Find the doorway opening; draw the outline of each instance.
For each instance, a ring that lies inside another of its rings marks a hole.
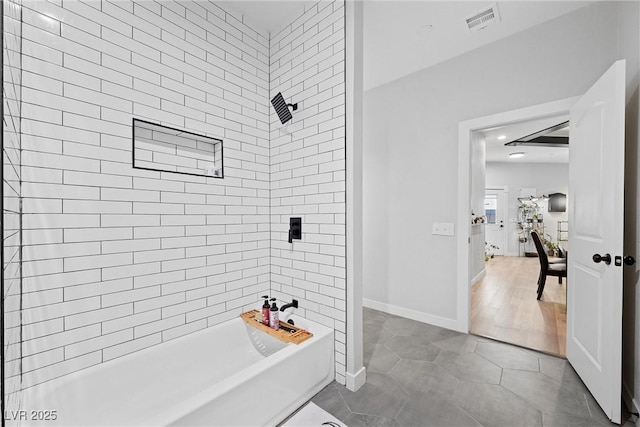
[[[567,264],[566,273],[571,280],[567,290],[566,357],[609,418],[618,424],[621,418],[622,362],[622,305],[624,224],[625,100],[626,60],[618,60],[581,96],[575,99],[540,105],[459,123],[459,213],[460,229],[465,229],[464,222],[468,224],[467,232],[458,238],[460,273],[458,277],[459,321],[469,327],[471,227],[466,206],[471,208],[472,164],[478,163],[471,154],[474,149],[474,131],[517,122],[530,118],[549,116],[555,107],[557,114],[570,114],[572,143],[568,206],[569,214],[569,240],[572,247]],[[539,241],[535,239],[539,253],[543,253]]]
[[[467,191],[464,202],[474,214],[483,216],[481,225],[471,224],[469,250],[460,265],[468,265],[469,273],[463,289],[468,305],[467,330],[471,333],[556,355],[565,356],[566,328],[566,278],[561,285],[556,278],[548,278],[541,302],[535,299],[540,266],[537,256],[529,256],[535,249],[530,236],[531,226],[534,220],[539,235],[551,246],[568,248],[568,242],[558,242],[558,223],[567,219],[548,212],[548,194],[568,192],[568,152],[549,161],[544,157],[550,154],[537,148],[505,146],[512,139],[501,136],[511,129],[515,139],[567,120],[569,108],[576,99],[572,98],[465,122],[460,125],[460,150],[465,146],[470,158]],[[517,160],[508,157],[513,152],[525,152],[525,157]],[[492,140],[501,137],[498,151],[492,147]],[[523,208],[537,206],[538,211],[523,212]],[[532,202],[525,204],[519,202],[525,199]]]
[[[484,263],[478,262],[482,270],[479,280],[473,281],[471,289],[471,333],[562,357],[566,356],[566,279],[549,277],[539,301],[535,294],[542,270],[541,261],[551,263],[550,275],[567,269],[565,255],[568,244],[566,233],[559,231],[568,225],[566,209],[557,209],[554,202],[561,194],[566,197],[568,189],[568,139],[569,125],[567,116],[528,120],[508,125],[476,130],[477,137],[473,138],[484,150],[485,163],[473,163],[484,170],[472,173],[472,179],[484,180],[484,195],[479,185],[472,185],[471,201],[485,197],[479,233],[484,233]],[[528,142],[528,135],[545,134],[537,138],[542,142]],[[540,256],[532,235],[539,237],[541,250]],[[540,132],[541,128],[550,130]]]

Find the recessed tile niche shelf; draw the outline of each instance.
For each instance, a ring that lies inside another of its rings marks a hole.
[[[217,178],[223,178],[223,141],[218,139],[133,118],[133,157],[132,162],[134,168]]]

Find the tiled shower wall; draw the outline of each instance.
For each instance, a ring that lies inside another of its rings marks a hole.
[[[171,1],[25,1],[23,16],[23,178],[24,216],[23,378],[25,387],[145,348],[232,318],[270,289],[269,175],[269,36],[255,31],[211,2]],[[131,126],[132,116],[224,139],[224,180],[131,169]]]
[[[345,348],[346,296],[345,208],[346,194],[345,166],[345,71],[344,0],[321,1],[307,9],[305,13],[286,28],[271,37],[271,97],[281,91],[287,102],[298,103],[298,111],[293,112],[293,120],[285,125],[281,124],[275,112],[271,110],[271,182],[272,266],[271,285],[275,295],[282,300],[298,299],[306,317],[335,329],[336,380],[344,384],[346,363]],[[303,239],[290,245],[288,240],[289,217],[302,217]]]
[[[21,74],[20,63],[21,41],[20,1],[3,1],[3,47],[3,170],[3,210],[2,225],[4,258],[3,259],[3,274],[4,334],[3,352],[4,380],[3,387],[6,411],[15,411],[20,409],[20,391],[21,387],[20,366],[20,337],[21,273],[20,262],[21,258],[20,241],[21,237],[20,226],[20,96]]]
[[[283,302],[298,297],[302,314],[336,329],[336,379],[344,383],[345,359],[345,270],[344,1],[319,2],[277,35],[260,33],[211,2],[169,1],[119,1],[85,2],[27,1],[23,12],[23,186],[24,208],[23,380],[26,387],[207,327],[236,316],[245,308],[255,306],[260,294],[271,292]],[[224,139],[224,180],[131,169],[131,122],[132,116]],[[270,111],[269,98],[278,91],[299,101],[300,108],[289,127],[282,127]],[[303,217],[303,239],[291,246],[286,242],[289,216]]]

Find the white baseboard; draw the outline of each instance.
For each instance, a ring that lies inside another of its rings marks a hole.
[[[369,308],[414,320],[444,328],[466,333],[468,331],[461,331],[459,322],[455,319],[446,318],[421,312],[415,310],[380,302],[365,298],[363,298],[363,306]]]
[[[366,381],[366,367],[362,367],[354,374],[347,372],[345,375],[346,381],[346,385],[347,389],[353,392],[357,391]]]
[[[471,286],[472,286],[480,280],[486,275],[486,268],[485,268],[476,275],[476,276],[472,278],[471,282]]]

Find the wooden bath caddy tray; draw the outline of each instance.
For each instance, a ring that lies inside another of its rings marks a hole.
[[[283,323],[283,325],[294,330],[294,332],[285,331],[284,329],[275,330],[263,324],[255,319],[255,315],[259,313],[259,310],[251,310],[240,315],[249,325],[266,333],[284,342],[291,342],[296,344],[300,344],[314,335],[308,331],[297,327],[288,323]]]

